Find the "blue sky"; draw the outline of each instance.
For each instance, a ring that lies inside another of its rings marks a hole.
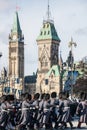
[[[40,29],[42,27],[43,19],[47,18],[46,17],[47,7],[47,0],[0,0],[0,52],[4,53],[0,60],[0,71],[4,65],[6,67],[8,68],[8,44],[9,42],[8,37],[12,27],[16,5],[17,4],[20,8],[19,12],[19,16],[21,27],[22,30],[25,38],[25,75],[29,75],[33,73],[34,72],[36,72],[38,64],[37,62],[38,56],[38,51],[36,41],[37,36],[39,35]],[[73,37],[73,40],[77,43],[77,47],[75,48],[73,48],[73,52],[75,59],[76,62],[85,56],[87,56],[87,0],[50,0],[50,8],[52,17],[54,21],[55,27],[59,36],[61,40],[60,47],[61,52],[62,50],[62,56],[64,61],[66,60],[69,50],[68,45],[69,40],[70,42],[71,37]]]

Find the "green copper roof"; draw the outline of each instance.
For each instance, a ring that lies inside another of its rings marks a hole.
[[[60,67],[57,65],[53,65],[51,69],[50,69],[46,75],[46,76],[50,76],[52,72],[53,74],[54,72],[54,76],[59,76],[60,74]]]
[[[56,40],[60,42],[60,40],[57,34],[54,24],[50,22],[44,22],[43,25],[42,29],[40,30],[40,34],[37,39],[38,40],[42,40],[49,39]]]
[[[18,12],[15,12],[14,21],[12,31],[14,33],[21,33],[20,22],[19,21]]]

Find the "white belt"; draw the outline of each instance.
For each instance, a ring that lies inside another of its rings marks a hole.
[[[35,110],[35,107],[30,107],[30,110],[33,110],[31,109]]]
[[[64,107],[66,109],[71,107]]]
[[[65,111],[70,109],[70,107],[64,107],[64,109]]]
[[[29,110],[29,108],[23,108],[20,110]]]
[[[6,110],[2,109],[3,112],[9,112]]]
[[[50,109],[45,108],[44,111],[48,111]]]
[[[31,107],[29,108],[25,108],[19,109],[19,111],[24,110],[33,110],[31,109],[35,110],[35,108]]]
[[[59,105],[56,105],[56,108],[59,108]]]

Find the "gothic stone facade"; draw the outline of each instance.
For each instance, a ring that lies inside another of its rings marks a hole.
[[[44,91],[49,91],[51,90],[45,90],[48,89],[48,86],[47,88],[45,82],[46,78],[46,75],[53,65],[58,65],[59,60],[58,56],[59,50],[59,46],[60,40],[58,36],[55,28],[54,23],[49,20],[50,21],[45,21],[43,24],[43,26],[40,32],[40,34],[37,39],[38,51],[38,66],[37,79],[36,88],[36,92],[40,92],[40,94],[43,90],[43,88],[46,88]],[[54,88],[55,91],[56,89],[56,85],[54,85],[55,90]],[[50,78],[49,80],[49,85],[50,83]],[[59,87],[58,85],[57,87]]]

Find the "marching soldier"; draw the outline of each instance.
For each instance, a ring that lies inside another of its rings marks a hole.
[[[27,93],[26,92],[25,97],[22,103],[22,109],[21,118],[19,122],[21,124],[18,125],[18,129],[23,128],[25,128],[28,123],[30,122],[29,109],[32,105],[33,104],[30,104],[31,99],[31,95]]]
[[[79,113],[80,118],[79,119],[77,128],[81,128],[81,124],[84,123],[86,123],[87,126],[87,103],[86,94],[82,93],[81,96],[81,100],[77,107],[77,109],[76,113],[78,114]]]
[[[56,92],[52,92],[51,95],[50,105],[52,105],[51,109],[50,107],[51,114],[51,118],[53,119],[51,119],[55,124],[55,126],[53,127],[57,128],[58,127],[57,120],[56,108],[56,104],[57,106],[59,102],[58,101],[56,98],[57,97],[57,93]]]
[[[43,110],[43,125],[45,125],[45,128],[49,129],[47,128],[52,128],[52,123],[50,119],[51,114],[50,109],[51,106],[54,106],[52,105],[50,105],[50,94],[46,94],[44,99]]]
[[[6,127],[7,123],[8,116],[7,111],[7,96],[5,95],[3,95],[2,98],[1,110],[0,119],[0,126],[4,128]]]
[[[70,112],[70,102],[67,98],[67,96],[64,92],[63,95],[63,110],[61,122],[62,122],[61,128],[64,127],[66,127],[67,122],[69,122],[71,129],[73,126],[73,125],[71,121],[72,119]]]
[[[37,120],[40,121],[38,123],[38,127],[42,127],[43,123],[42,125],[43,117],[43,107],[45,94],[44,92],[42,95],[41,93],[41,99],[39,103],[39,108]]]

